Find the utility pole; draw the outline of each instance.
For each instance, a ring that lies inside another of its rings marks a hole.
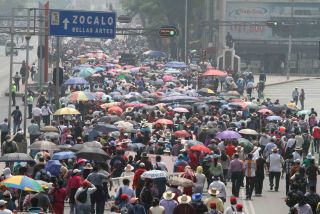
[[[24,137],[26,140],[27,124],[27,112],[28,104],[27,106],[28,88],[28,80],[30,71],[29,66],[29,45],[31,37],[30,32],[30,17],[31,9],[28,9],[27,27],[27,35],[25,36],[26,42],[26,62],[27,70],[25,78],[25,85],[24,102]]]
[[[288,48],[287,65],[286,69],[288,70],[286,72],[287,78],[288,81],[290,78],[290,64],[291,60],[292,44],[292,28],[295,26],[293,25],[290,26],[289,35]],[[294,0],[291,0],[291,20],[293,20],[293,6]]]
[[[187,65],[188,63],[188,40],[187,42],[188,36],[187,37],[188,33],[188,28],[187,30],[188,26],[188,0],[185,0],[185,21],[184,26],[185,24],[184,29],[185,27],[184,36],[184,60]]]
[[[10,64],[9,81],[9,100],[8,115],[8,119],[9,133],[11,129],[11,114],[12,96],[12,91],[11,93],[12,88],[12,84],[13,78],[12,79],[13,73],[13,45],[11,45],[10,50]],[[14,9],[12,9],[12,13],[10,30],[10,34],[11,44],[15,43],[14,42]]]
[[[55,108],[57,109],[59,106],[59,102],[60,86],[60,68],[60,38],[58,37],[56,37],[56,57],[57,55],[55,78],[56,82],[55,89]]]

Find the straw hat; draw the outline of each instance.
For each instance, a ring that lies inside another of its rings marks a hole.
[[[275,146],[273,149],[272,147],[272,152],[277,152],[278,150],[277,146],[276,148]]]
[[[135,107],[130,107],[126,108],[126,111],[124,112],[128,112],[126,113],[131,112],[132,112],[134,108]]]
[[[243,151],[243,147],[242,146],[238,146],[234,149],[238,152],[239,152]]]
[[[165,148],[163,151],[163,153],[169,153],[170,155],[171,152],[169,148]]]
[[[215,196],[219,194],[221,192],[216,188],[212,188],[208,190],[208,193],[211,195]]]
[[[87,163],[84,168],[85,169],[87,169],[92,170],[93,168],[91,164],[89,163]]]
[[[183,195],[178,197],[177,199],[180,204],[187,204],[191,201],[191,197],[185,194],[183,194]]]
[[[133,171],[134,169],[134,167],[132,165],[128,164],[127,165],[124,169],[124,171],[129,172]]]
[[[170,191],[165,192],[163,194],[163,198],[166,200],[172,200],[175,196],[176,194]]]

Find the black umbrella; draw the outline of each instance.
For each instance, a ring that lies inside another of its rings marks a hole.
[[[98,132],[107,133],[116,131],[120,131],[119,130],[116,126],[109,124],[98,123],[97,126],[94,127],[93,130]]]
[[[105,161],[110,158],[109,157],[107,153],[103,150],[99,148],[93,147],[86,147],[86,146],[79,151],[75,153],[78,158],[83,158],[89,160],[98,161],[96,162],[101,162]]]
[[[99,119],[98,122],[107,123],[112,123],[122,120],[121,117],[120,117],[116,115],[106,115],[108,116],[104,116]]]
[[[56,151],[60,150],[58,146],[52,142],[48,141],[44,141],[46,140],[42,141],[37,141],[30,145],[29,148],[32,150],[41,150]]]
[[[8,153],[10,154],[5,154],[1,157],[0,158],[0,162],[18,162],[16,161],[25,162],[34,162],[34,159],[30,156],[24,153]]]
[[[84,148],[85,147],[87,147],[83,144],[76,144],[74,145],[70,148],[69,149],[70,151],[77,152]]]

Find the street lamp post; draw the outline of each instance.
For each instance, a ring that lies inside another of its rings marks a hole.
[[[293,25],[290,26],[289,34],[288,45],[288,49],[287,66],[286,70],[287,80],[291,79],[290,78],[290,64],[291,60],[292,44],[292,31]],[[293,17],[293,6],[294,0],[292,0],[291,3],[291,21]]]
[[[188,47],[187,41],[188,43],[187,38],[188,31],[187,33],[188,28],[187,30],[188,22],[188,0],[185,0],[185,21],[184,26],[185,24],[184,29],[185,27],[184,35],[185,39],[184,37],[184,60],[187,65],[188,61],[188,54],[187,45]]]

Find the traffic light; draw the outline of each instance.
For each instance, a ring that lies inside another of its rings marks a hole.
[[[268,27],[274,28],[279,27],[279,22],[274,20],[268,20],[270,21],[266,21],[268,22],[266,23]]]
[[[173,37],[178,35],[178,29],[176,27],[172,26],[163,26],[165,27],[161,27],[159,30],[159,36],[162,37]]]

